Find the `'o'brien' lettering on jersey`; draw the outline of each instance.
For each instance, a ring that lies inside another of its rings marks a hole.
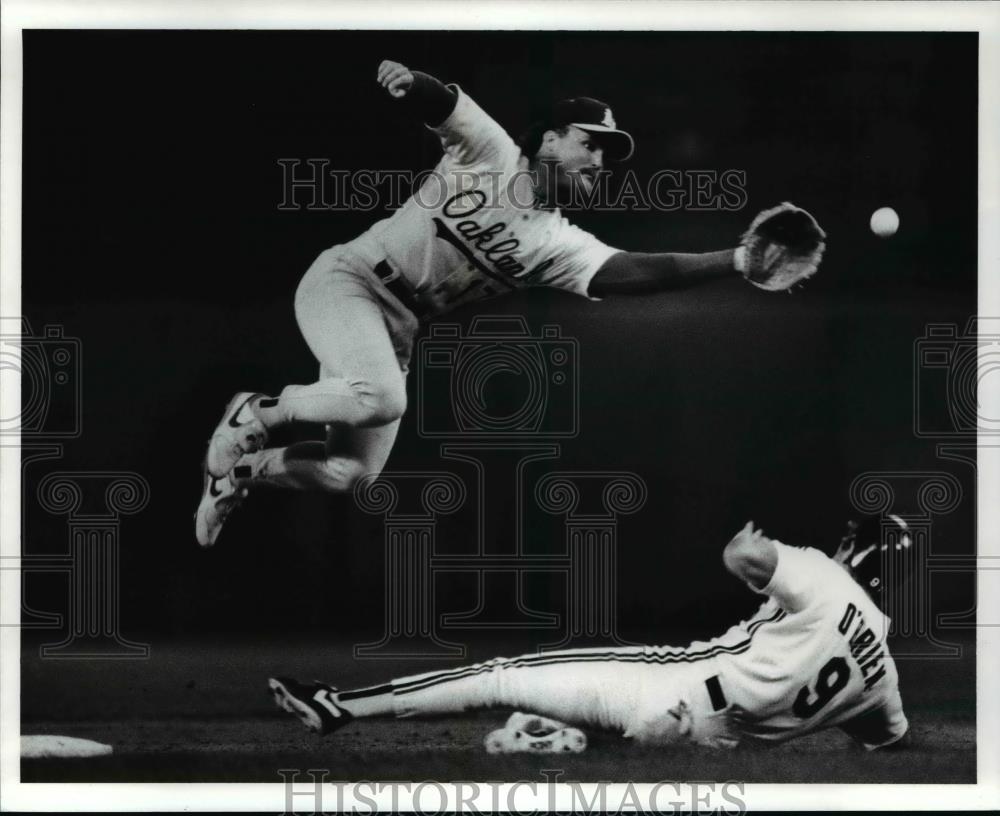
[[[886,745],[902,736],[907,729],[895,664],[884,640],[889,620],[845,568],[817,549],[792,547],[774,540],[777,563],[766,587],[748,586],[768,597],[749,626],[743,622],[722,637],[728,641],[753,633],[748,649],[717,655],[726,698],[740,711],[740,729],[747,738],[777,741],[799,736],[834,724],[870,748]]]
[[[865,692],[869,692],[886,673],[884,665],[885,653],[882,643],[853,603],[848,603],[838,627],[838,631],[845,636],[854,628],[848,639],[851,657],[859,667],[864,678]]]

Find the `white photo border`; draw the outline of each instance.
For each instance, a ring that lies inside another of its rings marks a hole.
[[[978,31],[979,39],[979,314],[1000,315],[1000,151],[987,147],[1000,145],[1000,83],[986,79],[1000,77],[1000,6],[995,2],[857,2],[756,1],[654,2],[650,0],[527,0],[396,1],[222,0],[5,0],[0,25],[2,56],[0,147],[0,307],[5,315],[20,315],[22,42],[23,29],[365,29],[418,30],[463,29],[761,31]],[[283,784],[20,784],[19,779],[20,659],[0,659],[0,780],[4,811],[112,811],[227,810],[284,812],[286,791]],[[807,810],[818,808],[863,810],[1000,809],[1000,661],[1000,628],[977,628],[977,785],[745,785],[744,797],[750,809]],[[0,555],[7,565],[20,556],[20,466],[17,448],[4,448],[0,460]],[[977,524],[980,554],[1000,555],[1000,512],[998,475],[984,458],[979,471]],[[4,568],[0,572],[0,624],[0,657],[20,657],[20,572]],[[573,807],[569,785],[535,793],[523,787],[515,792],[518,809],[531,811]],[[996,621],[1000,597],[988,595],[980,574],[980,609]],[[366,798],[353,800],[358,812],[370,812],[371,801],[388,811],[390,795],[374,796],[366,790]],[[0,398],[5,405],[20,404],[19,384],[5,377]],[[611,801],[625,786],[610,786]],[[396,805],[405,810],[409,800],[402,794]],[[353,804],[349,795],[339,800],[346,810]],[[502,803],[512,785],[500,786]],[[332,785],[327,802],[338,801]],[[991,417],[999,406],[984,406]],[[475,804],[488,811],[489,800]]]

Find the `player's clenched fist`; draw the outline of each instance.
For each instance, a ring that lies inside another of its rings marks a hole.
[[[394,98],[402,98],[414,83],[414,75],[407,67],[397,62],[384,59],[379,66],[377,80]]]

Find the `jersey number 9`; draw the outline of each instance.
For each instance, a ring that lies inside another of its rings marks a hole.
[[[793,714],[802,719],[807,719],[813,716],[832,700],[835,695],[847,685],[850,675],[850,668],[846,660],[842,657],[837,656],[830,659],[819,672],[813,690],[808,686],[803,687],[798,693],[793,706]]]

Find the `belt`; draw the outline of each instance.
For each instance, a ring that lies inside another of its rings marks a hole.
[[[420,303],[399,272],[393,270],[384,258],[374,266],[373,271],[389,291],[408,309],[418,318],[422,318],[427,313],[427,307]]]

